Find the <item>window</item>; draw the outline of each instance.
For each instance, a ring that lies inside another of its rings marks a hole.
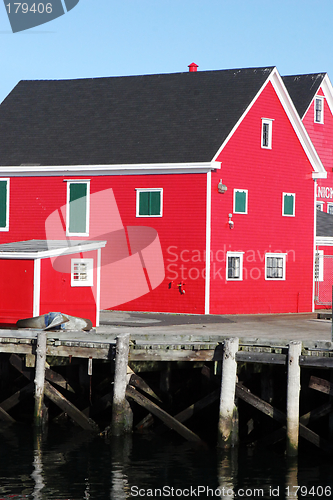
[[[285,280],[286,268],[286,254],[276,253],[267,253],[265,256],[265,280]]]
[[[162,217],[162,211],[163,189],[159,188],[157,189],[137,189],[136,214],[137,217]]]
[[[285,216],[295,216],[295,194],[293,193],[283,193],[283,204],[282,215]]]
[[[324,122],[324,107],[323,109],[324,98],[322,97],[318,97],[318,95],[315,99],[314,108],[314,122],[323,124]]]
[[[234,213],[243,213],[247,214],[248,210],[248,190],[246,190],[234,189]]]
[[[327,213],[332,214],[333,214],[333,203],[327,203]]]
[[[243,252],[227,252],[227,266],[226,279],[228,280],[239,281],[243,279]]]
[[[324,251],[322,250],[317,250],[315,256],[315,280],[318,281],[323,281],[324,279]]]
[[[267,119],[263,118],[262,121],[261,142],[261,147],[267,149],[271,149],[272,147],[272,124],[273,120],[271,119]]]
[[[90,181],[82,180],[84,181],[67,181],[67,235],[78,236],[89,236],[89,209],[90,187]]]
[[[318,202],[317,200],[316,205],[316,209],[320,211],[323,211],[324,202]]]
[[[89,287],[93,286],[93,259],[71,259],[71,287],[81,287],[85,286]]]
[[[0,231],[8,231],[9,229],[9,179],[0,179]]]

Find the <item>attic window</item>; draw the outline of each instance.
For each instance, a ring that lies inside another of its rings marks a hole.
[[[314,122],[317,123],[323,124],[324,122],[324,109],[323,104],[324,100],[323,97],[318,97],[318,95],[315,99],[314,108]]]
[[[271,119],[262,118],[261,140],[261,147],[265,149],[272,149],[272,124],[273,120]]]

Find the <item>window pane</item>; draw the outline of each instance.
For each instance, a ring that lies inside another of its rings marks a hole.
[[[274,278],[283,279],[283,258],[281,257],[267,257],[267,261],[266,276],[268,278]]]
[[[294,215],[294,195],[289,195],[285,194],[284,197],[284,203],[283,214],[286,215]]]
[[[235,212],[245,213],[246,211],[246,192],[236,191],[235,196]]]
[[[238,257],[228,256],[228,278],[239,279],[240,277],[240,257]]]
[[[263,123],[263,131],[262,144],[264,147],[268,147],[269,145],[269,124],[267,123]]]
[[[160,192],[158,191],[153,191],[149,193],[150,195],[150,211],[149,215],[160,215],[161,211],[160,210]]]
[[[4,228],[6,227],[7,217],[7,181],[0,181],[0,227]]]
[[[72,233],[86,233],[86,226],[87,204],[87,183],[70,183],[69,187],[70,191],[70,201],[69,213],[70,211],[69,232]]]
[[[149,215],[149,192],[140,192],[139,195],[139,215]]]

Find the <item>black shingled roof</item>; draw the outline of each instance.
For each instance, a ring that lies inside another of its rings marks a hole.
[[[294,104],[301,119],[302,119],[312,100],[316,94],[326,74],[327,73],[318,73],[314,74],[310,74],[287,76],[282,77],[284,83]]]
[[[333,237],[333,215],[323,212],[324,211],[317,210],[317,220],[316,235],[320,237]]]
[[[274,67],[229,70],[122,77],[50,81],[20,81],[0,106],[0,165],[38,164],[43,165],[75,165],[207,162],[211,161],[221,145],[267,79]]]

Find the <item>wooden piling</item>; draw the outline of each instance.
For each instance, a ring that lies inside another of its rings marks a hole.
[[[230,339],[226,339],[223,352],[222,376],[221,383],[220,408],[218,431],[218,445],[223,448],[230,448],[233,444],[234,417],[235,413],[234,409],[235,403],[235,394],[237,370],[236,354],[238,350],[239,342],[239,338],[232,338]]]
[[[297,456],[298,452],[299,428],[299,414],[300,382],[300,374],[301,376],[299,361],[299,357],[301,356],[302,348],[302,342],[290,342],[288,352],[288,364],[287,387],[287,435],[286,452],[288,456]]]
[[[116,351],[115,368],[114,385],[112,411],[111,435],[119,436],[132,431],[132,413],[129,404],[126,399],[127,375],[127,370],[129,351],[129,343],[130,335],[126,333],[118,336],[116,340]]]
[[[41,427],[44,423],[45,412],[44,401],[44,389],[45,373],[46,353],[46,349],[47,333],[44,331],[39,331],[37,335],[36,360],[36,366],[34,383],[35,385],[35,398],[34,421],[34,425],[37,427]]]

